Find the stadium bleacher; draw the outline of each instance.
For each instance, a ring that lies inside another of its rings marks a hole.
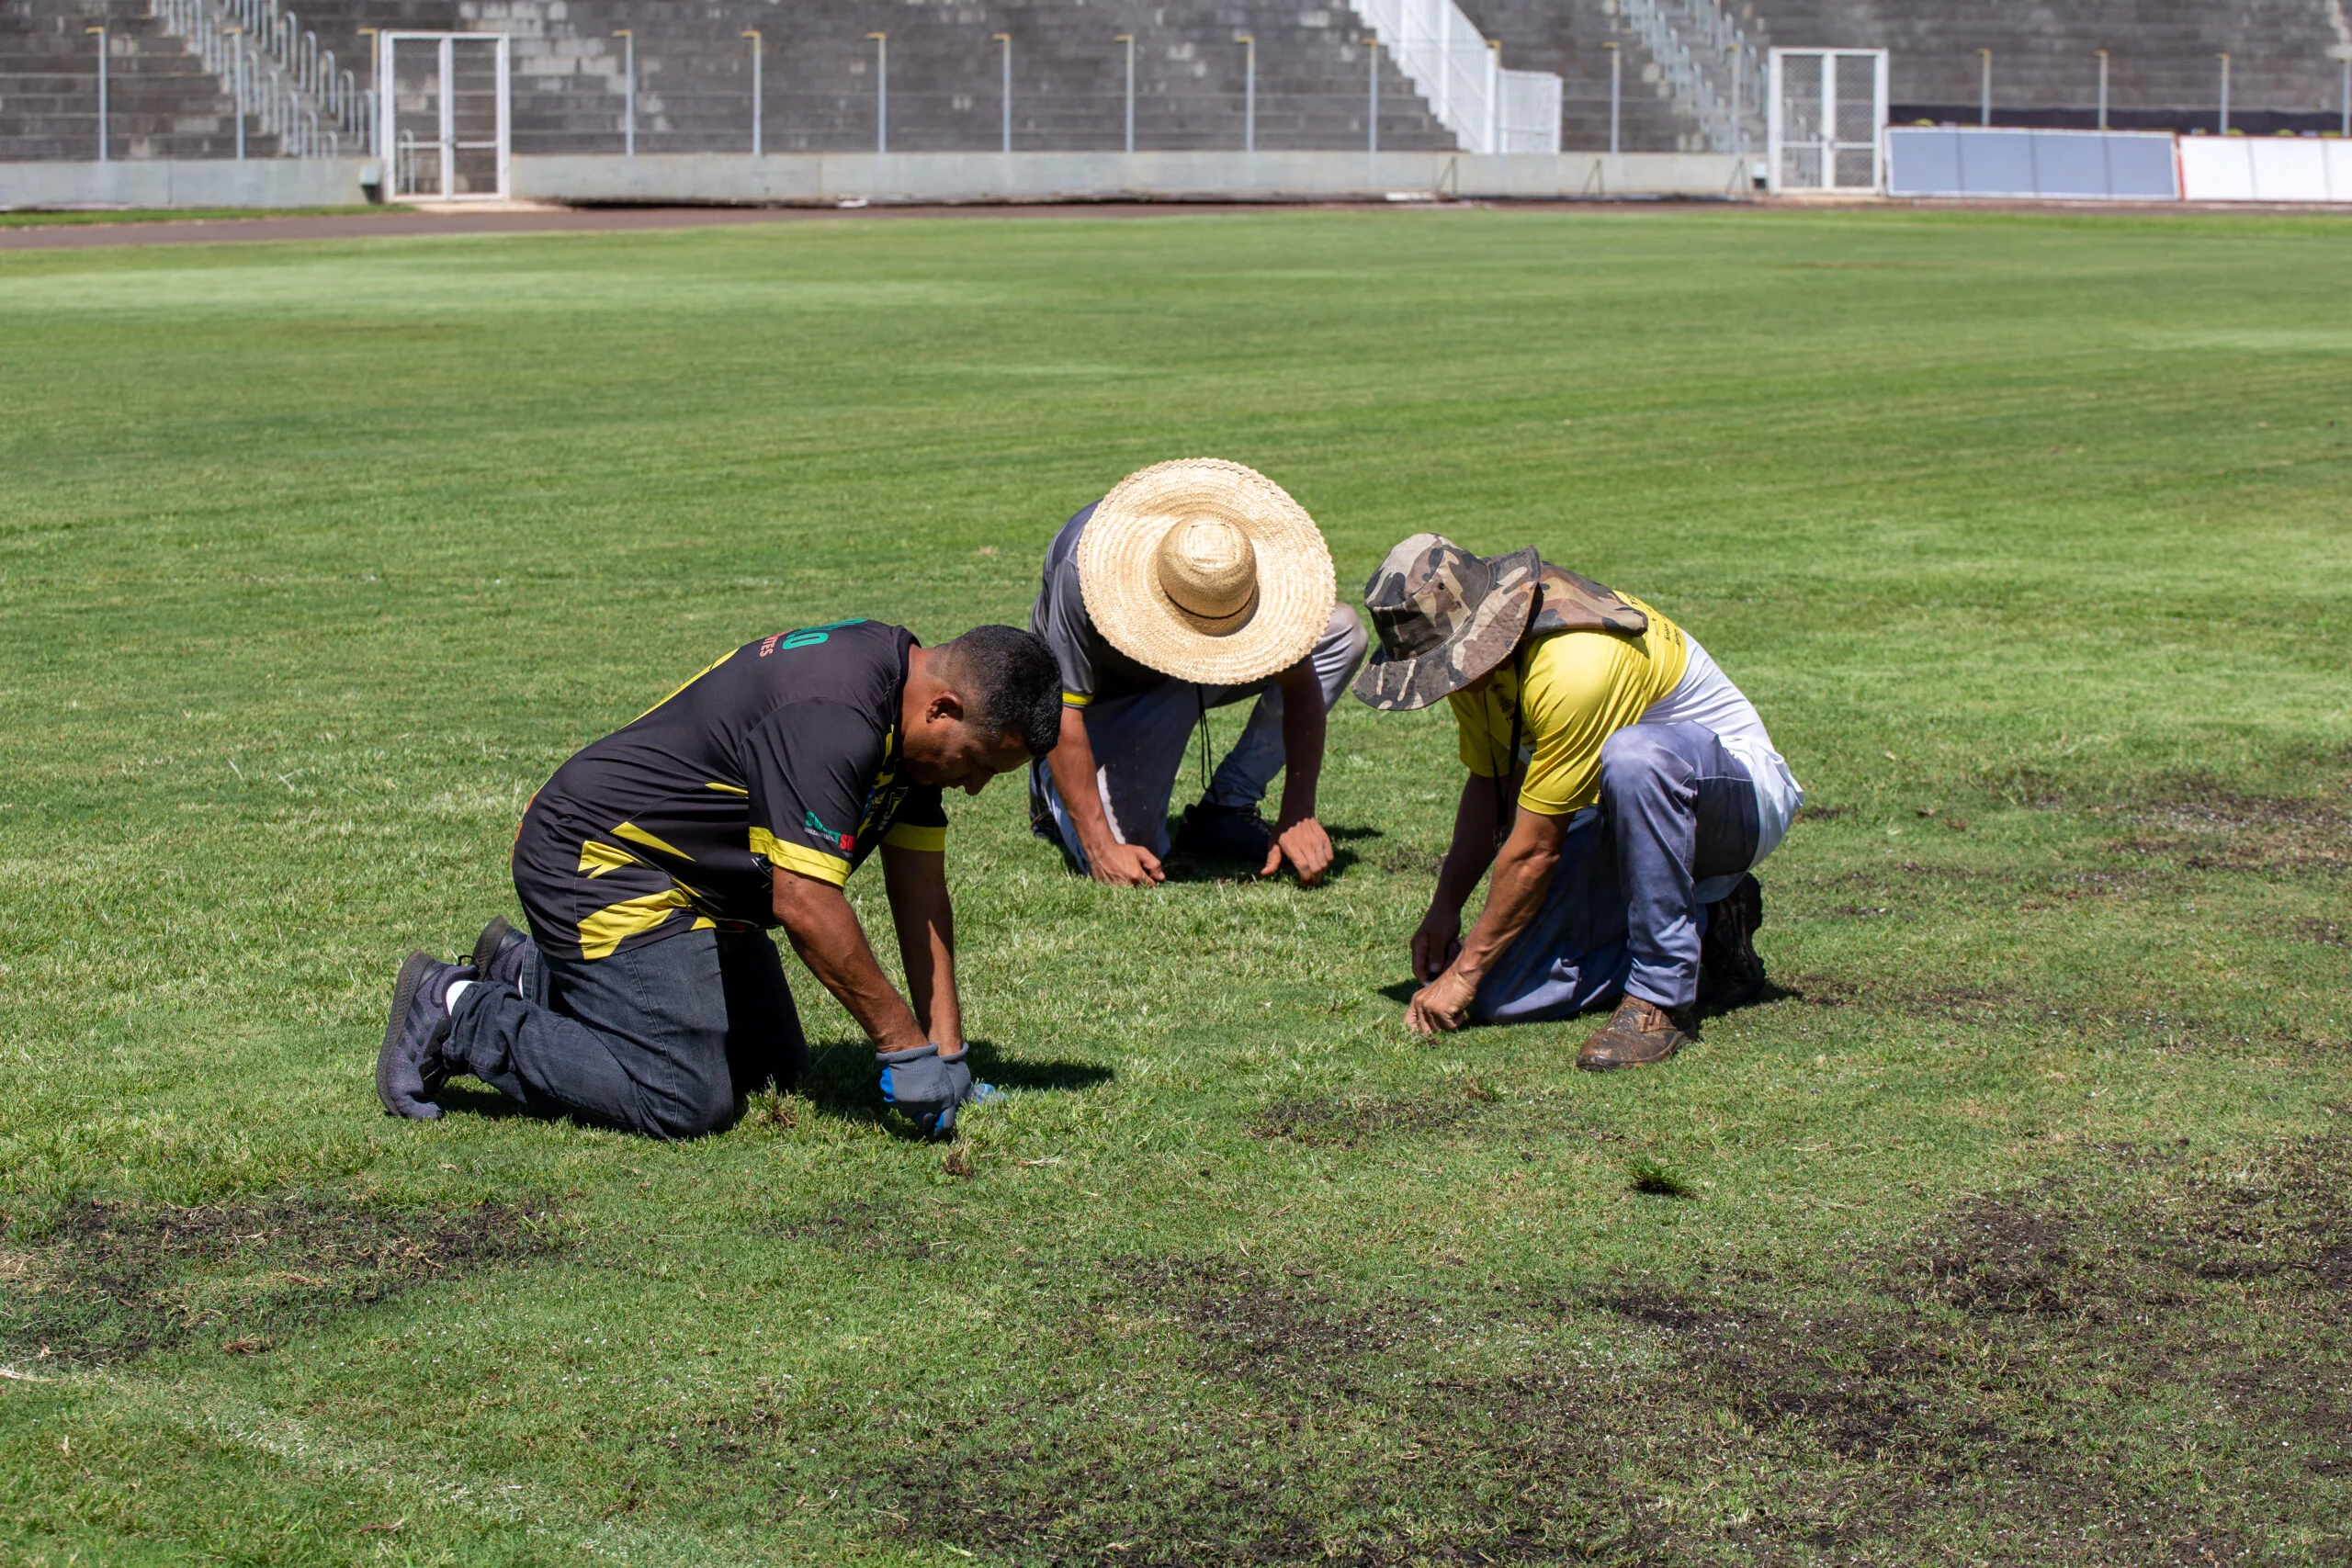
[[[1030,151],[1115,150],[1122,141],[1126,60],[1118,34],[1136,36],[1136,145],[1144,151],[1238,147],[1242,134],[1245,52],[1236,35],[1257,39],[1257,145],[1264,149],[1353,149],[1366,144],[1365,24],[1349,6],[1283,7],[1208,0],[1146,6],[1076,0],[294,0],[301,24],[344,64],[365,70],[371,30],[503,31],[514,39],[513,147],[518,154],[618,152],[623,141],[623,28],[634,33],[639,152],[734,152],[749,145],[752,28],[764,33],[763,141],[770,152],[870,150],[875,145],[876,49],[868,33],[888,34],[889,145],[893,151],[978,151],[1000,144],[1000,33],[1012,36],[1013,145]],[[2083,124],[2096,96],[2095,50],[2109,50],[2113,123],[2211,128],[2222,51],[2233,54],[2233,123],[2241,129],[2313,128],[2336,109],[2340,25],[2327,0],[2082,0],[2022,8],[1923,0],[1727,0],[1748,44],[1888,48],[1895,119],[1973,119],[1981,49],[1991,49],[1996,123]],[[119,158],[220,158],[233,151],[233,106],[223,84],[151,16],[145,0],[0,0],[0,160],[87,159],[97,141],[95,24],[110,28],[110,151]],[[1704,150],[1708,137],[1626,17],[1633,0],[1464,0],[1464,9],[1511,67],[1557,73],[1564,79],[1563,147],[1597,150],[1609,144],[1610,43],[1623,57],[1622,145],[1627,152]],[[1390,151],[1446,150],[1455,141],[1383,51],[1379,142]],[[1711,15],[1716,0],[1642,0],[1687,27]],[[248,155],[273,156],[277,142],[249,125]]]
[[[2342,12],[2323,0],[2083,0],[2030,6],[1939,3],[1936,0],[1744,0],[1738,8],[1759,45],[1875,47],[1889,50],[1891,118],[1976,122],[1982,84],[1980,50],[1989,50],[1996,124],[2085,124],[2097,101],[2098,49],[2109,51],[2110,120],[2117,125],[2211,130],[2219,96],[2219,53],[2231,53],[2233,125],[2254,130],[2276,130],[2275,116],[2303,116],[2319,122],[2336,107],[2341,69],[2331,51],[2352,41],[2340,34]]]
[[[1621,62],[1620,145],[1626,151],[1701,151],[1695,128],[1676,113],[1656,62],[1611,2],[1597,0],[1462,0],[1463,8],[1486,36],[1501,43],[1505,63],[1514,68],[1555,73],[1563,78],[1563,149],[1605,149],[1610,145],[1611,72],[1608,45],[1615,43],[1623,58]]]
[[[0,161],[88,160],[97,156],[98,40],[85,29],[102,25],[107,28],[108,152],[111,157],[142,159],[228,157],[235,152],[235,101],[222,83],[150,15],[145,5],[115,0],[0,0]],[[245,152],[250,158],[276,156],[277,141],[248,125]]]

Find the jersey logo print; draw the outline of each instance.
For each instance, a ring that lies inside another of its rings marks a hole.
[[[757,657],[766,658],[780,646],[786,650],[826,643],[830,631],[863,623],[864,617],[855,617],[796,630],[786,633],[773,634],[762,640]]]
[[[843,855],[853,854],[856,835],[838,832],[823,823],[814,811],[807,811],[804,817],[804,827],[808,837],[814,840],[838,850]]]

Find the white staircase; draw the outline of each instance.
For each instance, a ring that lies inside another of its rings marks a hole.
[[[1560,151],[1562,78],[1551,73],[1504,70],[1498,46],[1485,38],[1453,0],[1353,0],[1353,7],[1464,151],[1475,153],[1519,152],[1556,154]]]

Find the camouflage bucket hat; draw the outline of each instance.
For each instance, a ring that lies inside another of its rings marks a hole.
[[[1420,533],[1395,547],[1366,584],[1363,597],[1381,646],[1351,688],[1361,700],[1382,710],[1418,710],[1462,688],[1504,662],[1526,630],[1538,601],[1542,564],[1533,547],[1490,558],[1475,556],[1441,536]]]

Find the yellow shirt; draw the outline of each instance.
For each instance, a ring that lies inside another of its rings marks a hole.
[[[1508,773],[1513,706],[1520,704],[1520,754],[1529,761],[1518,804],[1548,815],[1567,815],[1599,801],[1601,746],[1613,732],[1636,722],[1643,711],[1675,689],[1688,666],[1688,641],[1679,626],[1639,600],[1629,600],[1648,616],[1648,629],[1639,638],[1599,630],[1551,633],[1521,646],[1479,694],[1454,693],[1448,697],[1458,725],[1461,760],[1473,774],[1487,778]]]

